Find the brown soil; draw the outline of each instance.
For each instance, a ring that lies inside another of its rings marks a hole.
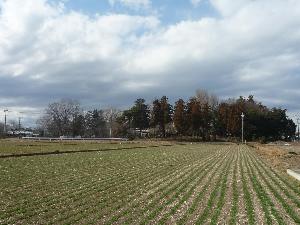
[[[278,170],[283,171],[281,172],[286,172],[287,169],[295,169],[300,168],[300,147],[296,145],[285,146],[277,145],[266,145],[255,143],[251,143],[250,146],[254,147],[256,153],[265,160],[267,161],[274,167]]]

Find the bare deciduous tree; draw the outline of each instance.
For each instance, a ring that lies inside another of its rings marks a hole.
[[[108,128],[109,132],[109,136],[112,137],[115,133],[116,128],[117,130],[117,126],[116,122],[117,118],[121,115],[121,111],[115,108],[112,107],[104,110],[103,109],[103,114],[104,118],[107,123]]]
[[[73,123],[78,116],[82,114],[82,110],[78,101],[69,99],[63,99],[58,102],[50,103],[46,109],[45,111],[45,115],[38,121],[38,124],[48,131],[50,135],[55,136],[68,135],[72,135],[77,132],[73,132],[73,128],[76,127]]]

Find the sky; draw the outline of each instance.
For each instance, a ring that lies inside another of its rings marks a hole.
[[[254,95],[256,99],[271,107],[279,107],[287,109],[291,118],[300,117],[300,91],[299,87],[300,81],[300,0],[108,0],[0,0],[0,122],[4,117],[3,109],[8,109],[8,119],[22,118],[23,123],[31,124],[49,103],[65,98],[77,99],[85,109],[113,107],[123,109],[130,106],[138,98],[144,98],[149,102],[166,94],[173,103],[179,98],[188,99],[198,89],[205,89],[223,99],[241,96]]]

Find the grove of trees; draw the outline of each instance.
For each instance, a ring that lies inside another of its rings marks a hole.
[[[69,136],[76,137],[74,136],[95,137],[109,137],[110,135],[112,124],[115,120],[118,115],[118,111],[112,109],[102,110],[96,109],[84,112],[78,101],[67,99],[62,99],[61,101],[50,103],[46,109],[44,115],[37,121],[41,134],[47,136],[52,136],[56,137],[61,136]]]
[[[78,102],[73,100],[63,100],[49,104],[43,117],[39,119],[38,123],[41,130],[45,132],[49,136],[73,136],[96,137],[107,137],[111,136],[118,137],[158,137],[162,138],[167,137],[190,137],[205,141],[220,139],[239,139],[241,135],[241,114],[245,113],[244,124],[244,132],[246,140],[259,140],[263,141],[274,140],[289,140],[295,138],[296,126],[292,119],[288,118],[286,109],[277,108],[269,108],[261,103],[256,101],[252,95],[246,98],[242,97],[235,99],[230,99],[223,101],[219,101],[217,97],[203,90],[198,90],[196,94],[187,100],[179,99],[175,102],[174,106],[170,103],[168,98],[164,96],[159,99],[154,99],[149,105],[143,98],[138,98],[129,109],[121,111],[114,109],[96,109],[89,111],[84,111]]]

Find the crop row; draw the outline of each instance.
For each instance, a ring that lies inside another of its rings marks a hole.
[[[107,224],[213,224],[276,224],[300,224],[300,195],[299,186],[285,175],[278,172],[257,156],[255,152],[249,147],[240,145],[214,145],[196,144],[168,147],[124,150],[120,151],[84,153],[54,156],[40,156],[22,158],[0,159],[0,168],[4,175],[0,177],[0,224]]]
[[[154,153],[148,150],[144,151],[139,150],[133,151],[95,154],[95,153],[78,155],[70,157],[35,157],[23,159],[16,159],[2,160],[0,165],[6,172],[5,176],[1,176],[0,180],[1,190],[1,198],[3,203],[1,208],[0,219],[9,223],[14,223],[22,221],[46,221],[50,220],[54,223],[59,223],[64,221],[77,219],[81,221],[82,217],[87,221],[101,218],[106,215],[110,215],[112,210],[120,205],[124,205],[123,201],[130,201],[134,199],[142,193],[150,188],[158,188],[165,184],[165,181],[176,176],[181,169],[183,169],[182,174],[185,172],[184,168],[194,168],[190,164],[195,164],[200,160],[208,158],[212,159],[213,155],[209,152],[210,148],[202,151],[200,155],[205,158],[199,157],[199,152],[197,148],[189,145],[190,154],[184,154],[180,149],[185,146],[180,146],[179,152],[176,148],[169,150],[165,148],[155,150]],[[218,151],[211,151],[215,154]]]
[[[246,147],[242,150],[243,158],[247,172],[250,175],[251,185],[260,201],[260,204],[263,210],[264,216],[264,220],[266,224],[274,224],[275,222],[279,224],[300,224],[299,213],[299,199],[296,192],[295,192],[287,186],[280,182],[280,178],[288,183],[287,178],[283,178],[283,177],[273,170],[273,174],[270,169],[266,164],[261,163],[261,161],[249,148]],[[296,186],[294,189],[296,190]]]

